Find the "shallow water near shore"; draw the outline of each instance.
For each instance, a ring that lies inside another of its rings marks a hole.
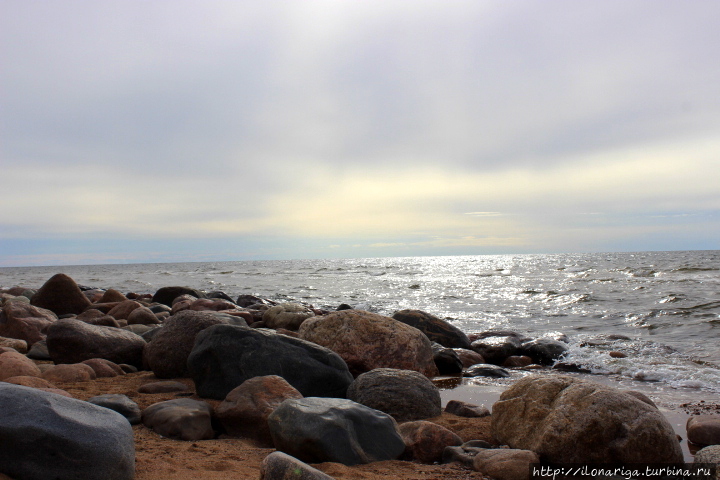
[[[124,292],[153,293],[162,286],[181,285],[208,291],[222,290],[234,299],[241,294],[252,294],[283,302],[302,302],[332,310],[342,303],[389,316],[399,309],[419,309],[445,319],[467,333],[496,329],[513,330],[532,337],[566,335],[571,349],[564,360],[592,373],[573,375],[647,393],[663,411],[684,413],[680,405],[690,403],[720,404],[720,251],[551,255],[510,255],[386,258],[326,260],[261,261],[0,268],[0,287],[22,286],[37,288],[57,272],[66,273],[80,284],[100,288],[114,288]],[[526,373],[515,371],[509,380],[469,380],[443,391],[444,402],[453,397],[490,405],[503,389]],[[623,353],[625,358],[610,357],[610,351]],[[608,335],[624,335],[626,339],[609,339]]]

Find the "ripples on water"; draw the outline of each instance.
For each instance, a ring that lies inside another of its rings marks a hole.
[[[267,261],[11,268],[0,269],[0,285],[7,287],[18,284],[36,288],[54,274],[63,271],[81,284],[150,294],[162,286],[184,285],[209,291],[221,290],[233,297],[242,294],[254,294],[282,301],[300,301],[331,309],[342,303],[388,315],[399,309],[417,308],[447,319],[468,333],[492,329],[511,329],[534,336],[563,332],[571,339],[570,361],[598,373],[616,375],[620,378],[653,381],[679,389],[692,389],[720,393],[720,347],[720,251],[565,255],[518,255],[386,258],[342,260]],[[626,341],[598,342],[596,338],[616,333],[632,338]],[[613,349],[629,355],[618,360],[606,354]]]

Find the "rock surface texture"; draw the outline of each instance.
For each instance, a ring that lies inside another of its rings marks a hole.
[[[426,312],[419,310],[414,310],[408,309],[395,312],[392,318],[407,324],[416,328],[423,332],[432,342],[435,342],[447,348],[461,348],[470,349],[471,343],[466,334],[461,330],[448,322]]]
[[[212,408],[208,403],[187,398],[182,398],[155,403],[142,411],[142,423],[164,437],[185,440],[197,440],[210,439],[214,437],[214,432],[211,425]]]

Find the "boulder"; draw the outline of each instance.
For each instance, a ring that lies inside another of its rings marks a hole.
[[[308,318],[315,316],[314,312],[305,306],[295,303],[284,303],[270,308],[264,312],[262,319],[265,323],[266,327],[276,329],[281,328],[293,331],[296,331],[304,321]]]
[[[130,314],[135,310],[143,307],[143,305],[136,301],[132,300],[126,300],[121,302],[107,313],[114,318],[120,320],[127,320]]]
[[[213,299],[207,298],[199,298],[190,303],[189,309],[195,311],[218,311],[235,310],[239,308],[232,301],[228,301],[220,298]]]
[[[47,348],[47,344],[45,340],[40,340],[42,341],[35,342],[27,353],[27,357],[31,359],[47,361],[52,360],[50,356]]]
[[[125,375],[125,373],[120,366],[113,362],[102,358],[93,358],[88,360],[84,360],[82,363],[91,367],[95,373],[97,378],[111,378],[120,375]]]
[[[483,357],[478,353],[472,350],[455,348],[453,350],[458,356],[462,363],[463,368],[467,368],[473,365],[481,363],[487,363]]]
[[[95,371],[88,365],[81,363],[75,364],[62,364],[53,366],[42,373],[41,378],[42,378],[52,383],[68,383],[83,382],[93,380],[96,378]]]
[[[284,379],[276,375],[269,375],[248,379],[239,386],[230,391],[223,402],[215,409],[216,417],[229,435],[252,438],[272,447],[272,439],[266,418],[285,400],[304,398],[301,394]]]
[[[478,364],[470,367],[463,371],[463,377],[481,377],[504,378],[510,376],[510,373],[505,369],[496,365],[488,364]]]
[[[150,428],[160,435],[170,438],[190,441],[208,439],[212,439],[215,435],[211,425],[212,407],[206,402],[185,398],[180,398],[153,404],[142,411],[142,422],[146,427]]]
[[[269,375],[279,375],[305,396],[345,397],[347,389],[353,379],[344,361],[336,354],[330,350],[303,340],[275,333],[271,330],[229,325],[214,325],[204,330],[197,336],[195,345],[187,361],[189,373],[195,382],[198,395],[205,398],[224,399],[231,390],[253,377]]]
[[[28,351],[28,345],[26,341],[20,339],[0,337],[0,347],[7,347],[12,349],[22,354],[26,354]]]
[[[391,415],[396,421],[401,422],[437,417],[441,414],[441,399],[439,389],[426,377],[416,371],[384,368],[378,368],[360,375],[349,387],[347,393],[347,398],[356,402]]]
[[[463,364],[458,354],[453,349],[444,347],[438,343],[432,342],[431,344],[433,351],[433,359],[440,375],[450,375],[463,372]]]
[[[104,394],[88,399],[88,402],[117,412],[127,419],[131,425],[135,425],[141,423],[141,412],[139,406],[126,395],[118,394]]]
[[[73,279],[64,274],[56,274],[48,280],[45,283],[36,293],[31,300],[31,305],[50,310],[58,316],[68,314],[79,314],[91,306],[91,303],[83,293]]]
[[[445,411],[446,412],[460,417],[473,418],[485,417],[490,415],[490,411],[484,405],[480,406],[457,400],[451,400],[446,404]]]
[[[530,472],[531,468],[531,464],[539,464],[540,461],[537,454],[532,451],[516,449],[487,449],[477,452],[474,458],[473,465],[474,469],[486,475],[494,478],[498,480],[529,480],[531,477]]]
[[[714,414],[692,415],[687,421],[686,426],[688,441],[698,445],[720,445],[720,415]]]
[[[227,323],[227,320],[213,312],[199,312],[186,310],[175,314],[165,321],[163,325],[153,336],[151,341],[145,346],[143,354],[145,362],[158,378],[168,378],[188,377],[187,361],[194,344],[197,334],[208,327],[219,324]]]
[[[518,354],[522,342],[515,336],[489,336],[476,340],[472,344],[472,349],[483,357],[487,363],[501,365],[507,358]]]
[[[130,364],[142,368],[142,352],[146,343],[143,338],[129,331],[111,327],[90,325],[77,319],[61,319],[56,322],[48,329],[47,342],[48,352],[55,363],[78,363],[93,358],[103,358],[118,364]]]
[[[39,341],[45,339],[48,327],[57,320],[57,316],[50,310],[33,306],[29,304],[20,302],[6,302],[0,313],[0,336],[24,340],[30,346]]]
[[[334,478],[310,466],[291,456],[279,451],[275,451],[266,456],[261,463],[260,480],[334,480]]]
[[[657,409],[632,396],[598,383],[566,376],[530,376],[522,379],[506,390],[494,405],[491,426],[494,437],[500,442],[513,448],[531,450],[537,453],[543,462],[560,463],[600,463],[613,464],[682,462],[683,454],[672,427]]]
[[[540,338],[522,343],[519,349],[519,354],[530,357],[535,363],[543,365],[551,365],[565,355],[568,351],[568,347],[566,343],[557,340],[546,338]]]
[[[313,317],[303,322],[299,329],[300,338],[331,349],[344,359],[354,376],[374,369],[383,367],[417,371],[429,377],[437,376],[438,372],[434,362],[431,344],[427,337],[418,329],[388,317],[360,310],[342,310],[322,316]]]
[[[21,376],[29,376],[38,377],[41,375],[41,371],[34,362],[18,352],[10,352],[0,353],[0,381],[2,381],[6,378]]]
[[[525,367],[533,364],[533,359],[526,355],[512,355],[514,356],[507,357],[503,363],[502,362],[502,367],[512,368],[516,368]]]
[[[469,349],[471,344],[466,334],[459,329],[448,322],[430,314],[420,310],[412,310],[408,309],[395,312],[392,318],[416,328],[423,332],[432,342],[435,342],[447,348],[462,348]]]
[[[133,431],[127,420],[121,415],[111,410],[82,401],[28,387],[0,383],[0,471],[12,478],[27,480],[68,479],[101,480],[130,480],[134,479],[135,459],[135,449]]]
[[[698,450],[695,454],[693,464],[699,464],[714,465],[716,468],[714,478],[716,480],[720,480],[720,445],[711,445]]]
[[[458,446],[463,444],[462,439],[456,434],[443,426],[427,421],[422,420],[403,423],[399,427],[399,431],[406,447],[403,456],[404,458],[430,464],[441,461],[444,449],[449,446]]]
[[[161,323],[157,316],[147,307],[143,306],[132,311],[127,317],[128,325],[153,325]]]
[[[244,308],[253,306],[254,305],[274,305],[274,302],[252,295],[244,294],[238,297],[235,303],[239,306]]]
[[[153,295],[152,300],[153,303],[160,303],[172,307],[172,303],[174,299],[182,295],[190,295],[196,298],[204,298],[205,296],[202,292],[188,287],[176,286],[169,286],[167,287],[162,287]]]
[[[111,289],[106,290],[98,300],[97,303],[119,303],[128,300],[126,296],[120,292],[116,290],[111,288]]]
[[[190,392],[191,390],[188,386],[183,383],[175,381],[161,381],[159,382],[152,382],[144,384],[138,388],[138,393],[149,394],[165,393],[186,392]]]
[[[348,465],[353,465],[394,459],[404,452],[405,445],[398,431],[396,422],[388,415],[346,399],[330,398],[287,399],[267,418],[275,448],[308,463],[336,462]]]

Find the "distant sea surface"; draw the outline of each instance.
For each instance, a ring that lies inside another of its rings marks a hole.
[[[278,301],[310,303],[319,308],[334,309],[342,303],[388,316],[401,309],[420,309],[447,320],[468,333],[497,329],[512,330],[534,337],[564,333],[570,340],[570,353],[565,361],[591,370],[591,376],[645,391],[656,398],[665,398],[674,403],[705,398],[717,402],[720,392],[720,251],[590,254],[466,256],[313,260],[104,265],[49,267],[0,268],[0,286],[6,288],[16,285],[38,288],[55,273],[66,273],[80,284],[100,288],[114,288],[124,292],[153,293],[162,286],[183,285],[207,291],[220,290],[234,298],[241,294],[252,294]],[[610,334],[626,335],[630,340],[607,341]],[[608,351],[624,352],[627,358],[611,358]],[[478,384],[499,385],[497,380],[477,380]]]

